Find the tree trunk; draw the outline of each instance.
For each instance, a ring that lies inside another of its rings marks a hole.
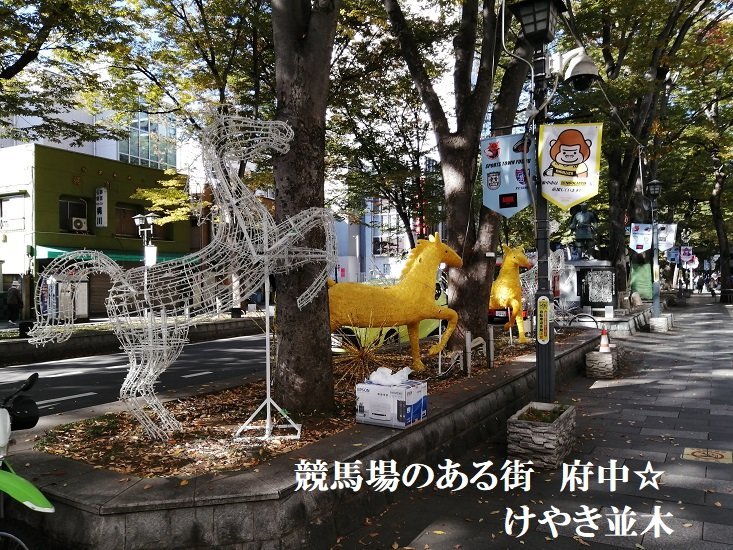
[[[492,89],[500,50],[495,1],[485,0],[480,9],[478,0],[467,0],[461,4],[461,19],[453,41],[455,52],[454,76],[453,80],[456,122],[456,130],[452,131],[439,97],[426,70],[410,26],[405,18],[398,0],[383,0],[393,33],[399,40],[402,54],[430,118],[438,146],[445,189],[447,243],[463,258],[463,268],[449,270],[449,305],[459,314],[459,324],[450,341],[451,349],[462,348],[466,331],[470,331],[473,337],[486,337],[488,332],[488,295],[493,276],[494,261],[490,261],[487,254],[495,251],[498,243],[498,216],[473,203],[473,195],[476,179],[477,157],[480,136]],[[478,67],[478,72],[474,74],[476,46],[479,42],[481,51]],[[479,16],[481,20],[481,34],[477,33]]]
[[[274,170],[276,185],[276,217],[279,222],[307,208],[324,206],[325,135],[325,119],[329,81],[330,61],[335,33],[339,0],[316,2],[313,8],[310,2],[293,2],[289,0],[271,0],[276,63],[276,86],[278,119],[285,121],[293,127],[295,136],[288,153],[275,159]],[[292,413],[332,411],[334,403],[327,291],[325,287],[315,300],[300,311],[295,300],[312,281],[320,266],[306,266],[277,277],[277,309],[276,328],[278,336],[277,357],[273,381],[276,402]],[[324,248],[324,235],[314,232],[306,237],[305,247]]]
[[[726,230],[725,221],[721,204],[724,185],[727,175],[724,171],[724,167],[720,163],[720,159],[716,157],[713,160],[720,165],[716,168],[715,175],[715,184],[709,200],[713,222],[718,239],[720,252],[720,276],[721,287],[725,289],[731,288],[730,275],[731,275],[730,264],[730,248]]]

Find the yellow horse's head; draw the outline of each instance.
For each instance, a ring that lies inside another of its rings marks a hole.
[[[440,264],[444,264],[448,267],[462,267],[462,260],[458,254],[451,248],[442,242],[438,233],[434,235],[430,235],[428,240],[420,239],[410,253],[406,263],[402,270],[401,279],[403,279],[417,267],[429,277],[435,277],[435,270]]]
[[[438,232],[429,236],[429,242],[434,244],[437,250],[439,261],[449,267],[461,267],[463,264],[461,257],[450,247],[442,242]]]
[[[527,268],[531,268],[533,265],[529,259],[526,256],[522,247],[513,248],[506,245],[502,245],[503,257],[503,265],[512,266],[517,266]]]

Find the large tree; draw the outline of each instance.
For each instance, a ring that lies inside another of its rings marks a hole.
[[[432,141],[428,139],[430,128],[422,103],[402,60],[397,42],[387,32],[388,24],[382,7],[377,3],[357,3],[345,2],[343,22],[337,35],[337,48],[332,69],[333,85],[329,103],[327,154],[330,180],[333,191],[332,202],[350,217],[360,217],[368,200],[377,198],[387,201],[399,218],[401,227],[383,227],[384,231],[407,234],[412,248],[417,238],[426,238],[426,232],[440,221],[439,206],[442,202],[442,182],[435,165]]]
[[[154,113],[169,112],[177,116],[182,128],[198,132],[200,121],[196,115],[203,105],[231,104],[252,117],[272,118],[274,110],[274,62],[270,13],[267,0],[140,0],[134,13],[137,32],[134,39],[119,45],[111,59],[109,71],[114,80],[113,93],[108,95],[108,105],[115,110],[124,112],[140,110]]]
[[[496,250],[498,242],[498,215],[483,207],[477,208],[475,202],[475,189],[479,143],[487,110],[495,84],[501,51],[501,22],[497,2],[490,0],[467,0],[457,5],[447,2],[437,2],[441,16],[439,23],[452,31],[452,57],[453,65],[452,108],[447,110],[432,78],[426,68],[426,38],[436,36],[426,32],[430,25],[430,19],[413,14],[407,17],[400,0],[383,0],[393,33],[399,41],[403,57],[430,118],[438,149],[444,183],[444,195],[447,217],[448,242],[463,258],[463,268],[449,271],[449,304],[459,312],[459,328],[454,334],[454,345],[458,346],[465,332],[485,336],[487,332],[487,311],[489,290],[493,279],[494,260],[489,257]],[[496,120],[503,126],[513,124],[517,100],[527,72],[517,64],[504,81],[507,94],[498,100]]]
[[[596,44],[605,66],[604,76],[613,107],[608,109],[608,122],[604,130],[603,153],[608,166],[610,257],[616,269],[617,288],[623,292],[627,287],[625,220],[630,216],[636,219],[641,215],[639,193],[640,156],[649,150],[648,158],[655,158],[659,143],[654,137],[660,126],[660,113],[664,113],[670,99],[668,86],[675,75],[681,75],[683,80],[677,80],[677,85],[685,85],[684,77],[692,74],[684,69],[695,61],[685,56],[692,43],[707,41],[719,24],[730,16],[733,3],[710,0],[655,0],[643,3],[627,0],[571,2],[571,13],[587,43]],[[589,111],[607,104],[603,96],[598,92],[584,98],[572,97],[563,106],[570,114],[587,116]],[[655,170],[660,164],[642,163],[641,170],[645,179],[657,177]]]
[[[330,66],[340,1],[336,0],[272,0],[272,19],[275,50],[277,114],[278,119],[285,121],[295,130],[295,136],[288,153],[275,159],[276,201],[276,218],[282,221],[308,207],[324,207],[325,132]],[[278,336],[277,362],[274,374],[275,399],[280,405],[293,412],[324,411],[333,409],[333,379],[326,288],[301,311],[296,304],[297,296],[307,288],[318,270],[318,266],[306,266],[277,278]],[[323,247],[324,235],[310,234],[306,246]]]

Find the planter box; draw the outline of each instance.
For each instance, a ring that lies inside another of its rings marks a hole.
[[[536,402],[531,402],[508,419],[507,426],[508,449],[507,454],[509,459],[518,459],[524,461],[531,460],[534,466],[557,469],[572,449],[575,439],[575,419],[576,411],[575,407],[570,406],[552,423],[524,420],[518,418],[531,408],[543,411],[550,411],[564,405]]]
[[[597,351],[592,351],[587,353],[585,358],[586,372],[586,377],[596,379],[611,379],[616,377],[618,373],[618,362],[616,349],[612,348],[611,353],[604,353]]]

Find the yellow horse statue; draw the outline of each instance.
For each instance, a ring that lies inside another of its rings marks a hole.
[[[525,343],[529,340],[525,337],[522,310],[522,292],[519,269],[521,267],[529,268],[533,266],[525,255],[522,247],[512,248],[502,244],[503,256],[503,262],[498,275],[492,286],[488,309],[496,310],[510,308],[511,312],[510,318],[504,326],[504,330],[510,330],[515,320],[519,334],[519,343]]]
[[[421,320],[426,319],[448,320],[448,326],[440,341],[429,349],[430,356],[439,353],[445,346],[456,326],[458,318],[457,312],[447,307],[438,306],[435,300],[435,285],[438,266],[443,263],[450,267],[462,267],[462,260],[454,250],[442,243],[438,233],[426,240],[420,240],[410,254],[397,284],[389,286],[377,286],[361,283],[337,283],[329,281],[330,328],[332,332],[343,326],[366,327],[386,327],[406,325],[409,337],[414,371],[421,371],[426,368],[420,357],[418,328]]]

